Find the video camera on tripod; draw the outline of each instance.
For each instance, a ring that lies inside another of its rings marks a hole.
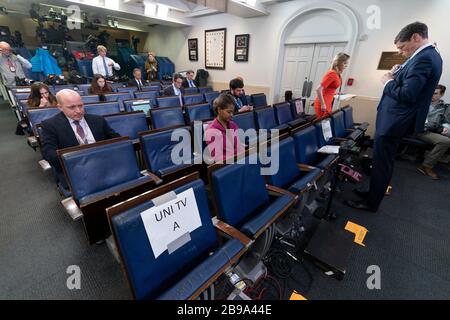
[[[15,78],[16,86],[30,86],[33,82],[34,84],[34,80],[25,78],[19,78],[17,75]]]
[[[46,84],[50,86],[59,85],[67,84],[64,78],[64,77],[54,74],[50,74],[44,82]]]

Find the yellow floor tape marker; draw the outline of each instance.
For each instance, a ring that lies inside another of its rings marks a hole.
[[[354,223],[350,221],[348,221],[344,229],[355,234],[355,237],[354,242],[362,246],[366,246],[365,245],[363,242],[368,231],[366,228]]]
[[[298,293],[294,290],[291,295],[289,300],[308,300],[305,297]]]

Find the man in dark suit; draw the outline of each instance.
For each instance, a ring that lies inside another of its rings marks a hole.
[[[143,87],[147,86],[149,84],[144,80],[142,80],[142,74],[140,69],[138,68],[134,68],[133,70],[133,74],[134,78],[128,83],[128,86],[133,86],[139,88],[136,90],[141,91],[142,91]]]
[[[183,82],[183,78],[180,73],[175,73],[173,76],[173,84],[164,89],[164,95],[166,96],[170,96],[183,95],[184,93],[184,89],[182,86]]]
[[[402,66],[396,66],[382,77],[384,89],[378,108],[374,146],[373,161],[369,193],[355,192],[364,199],[360,201],[347,201],[347,205],[354,208],[372,211],[377,211],[392,177],[395,153],[402,138],[408,134],[424,132],[424,125],[432,96],[442,74],[442,60],[437,50],[428,40],[428,29],[426,25],[419,22],[415,22],[404,27],[397,36],[394,42],[399,51],[407,60]]]
[[[84,109],[84,105],[79,94],[75,91],[68,89],[64,89],[58,92],[56,96],[59,108],[61,112],[50,118],[42,122],[42,152],[44,159],[48,161],[54,170],[57,179],[67,188],[67,186],[57,154],[57,150],[82,144],[87,144],[120,136],[115,131],[111,129],[103,117],[95,115],[85,114]]]
[[[183,80],[183,85],[182,83],[183,88],[194,88],[199,87],[194,79],[194,71],[192,70],[190,70],[186,72],[186,79]]]
[[[178,96],[180,101],[180,105],[183,105],[183,102],[182,95],[184,95],[184,90],[182,86],[183,81],[183,77],[179,73],[175,73],[173,76],[173,81],[172,85],[164,89],[164,96]]]

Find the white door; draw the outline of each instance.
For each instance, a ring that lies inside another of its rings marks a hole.
[[[313,81],[312,90],[310,100],[314,101],[316,94],[316,89],[320,84],[325,73],[330,69],[334,56],[340,52],[345,52],[346,44],[344,43],[325,43],[323,44],[315,44],[314,56],[313,58],[311,72],[309,78],[310,81]]]
[[[314,49],[314,44],[305,44],[301,45],[287,45],[285,51],[284,63],[281,87],[280,97],[283,101],[285,91],[290,90],[293,92],[293,97],[297,98],[302,96],[302,90],[304,81],[309,78],[313,59]]]
[[[294,98],[302,97],[302,93],[303,85],[305,80],[313,82],[312,87],[311,96],[307,101],[307,107],[314,101],[316,94],[315,89],[317,88],[326,72],[330,69],[334,56],[340,52],[345,52],[346,47],[346,43],[321,43],[317,44],[286,45],[283,70],[281,86],[280,98],[283,99],[285,90],[292,90]],[[306,112],[313,113],[313,109],[306,108]]]

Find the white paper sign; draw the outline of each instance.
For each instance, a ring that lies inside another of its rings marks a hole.
[[[323,134],[325,141],[327,141],[331,138],[333,137],[331,127],[330,121],[328,118],[327,120],[323,120],[321,123]]]
[[[177,195],[176,198],[158,206],[155,206],[145,211],[140,214],[152,249],[155,257],[156,258],[166,250],[169,244],[173,242],[182,236],[195,230],[202,225],[195,196],[192,188]]]
[[[149,100],[136,100],[138,101],[133,101],[132,105],[133,104],[134,105],[138,105],[148,103],[151,101]]]
[[[296,100],[295,102],[296,108],[297,115],[298,114],[303,113],[304,109],[303,108],[303,104],[301,100]]]
[[[328,145],[326,145],[322,147],[316,152],[320,153],[331,154],[339,154],[339,152],[340,146]]]
[[[31,92],[31,88],[19,88],[15,90],[17,91],[15,92],[20,93],[26,93]]]

